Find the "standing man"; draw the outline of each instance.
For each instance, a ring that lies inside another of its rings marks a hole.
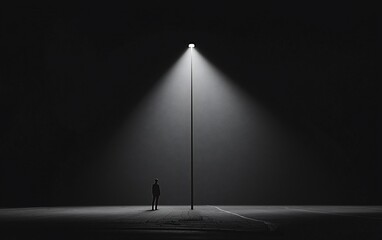
[[[157,210],[158,202],[160,194],[160,188],[158,183],[158,179],[156,178],[155,177],[155,182],[152,187],[152,193],[153,197],[152,204],[152,210],[154,210],[154,201],[155,203],[155,210]]]

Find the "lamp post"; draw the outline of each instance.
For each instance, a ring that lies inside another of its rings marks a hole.
[[[191,101],[190,100],[191,110],[190,115],[191,119],[190,124],[191,122],[190,130],[191,128],[191,145],[190,143],[191,149],[190,148],[191,156],[191,209],[192,211],[194,207],[193,198],[193,156],[193,74],[192,55],[192,50],[195,46],[195,44],[191,43],[187,46],[190,48],[191,70],[191,85],[190,89]]]

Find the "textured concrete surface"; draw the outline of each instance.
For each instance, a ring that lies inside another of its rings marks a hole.
[[[190,210],[188,206],[160,206],[159,210],[153,212],[149,206],[100,206],[96,207],[57,207],[0,209],[0,239],[43,239],[47,238],[64,239],[184,239],[332,239],[382,239],[382,207],[378,206],[196,206],[194,210]]]

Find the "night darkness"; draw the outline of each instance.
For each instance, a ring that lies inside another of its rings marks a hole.
[[[213,109],[203,118],[202,100],[197,101],[201,113],[195,115],[196,127],[196,171],[195,204],[382,204],[380,135],[376,80],[377,19],[376,14],[349,3],[326,4],[322,2],[310,3],[271,2],[267,4],[231,3],[205,1],[190,3],[156,1],[134,4],[127,2],[116,4],[80,3],[74,6],[42,5],[5,6],[1,9],[0,36],[1,51],[0,84],[1,107],[0,164],[0,207],[62,205],[129,204],[150,204],[150,183],[158,176],[164,192],[163,204],[189,204],[189,147],[187,105],[178,117],[187,120],[180,124],[170,111],[163,111],[150,105],[150,97],[163,77],[186,51],[188,43],[195,42],[197,51],[225,76],[248,100],[244,113],[255,102],[263,111],[252,110],[259,121],[243,120],[234,107],[225,114],[223,105],[215,112],[226,117],[226,121],[213,116]],[[128,138],[118,143],[124,154],[110,153],[116,141]],[[213,127],[203,125],[202,118],[212,123]],[[271,117],[259,116],[264,111]],[[155,168],[164,175],[155,175]]]

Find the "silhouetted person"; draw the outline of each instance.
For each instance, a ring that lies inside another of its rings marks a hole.
[[[155,210],[157,210],[158,202],[160,194],[160,188],[158,183],[158,179],[155,179],[155,182],[152,187],[152,193],[153,197],[152,204],[152,210],[154,210],[154,201],[155,203]]]

